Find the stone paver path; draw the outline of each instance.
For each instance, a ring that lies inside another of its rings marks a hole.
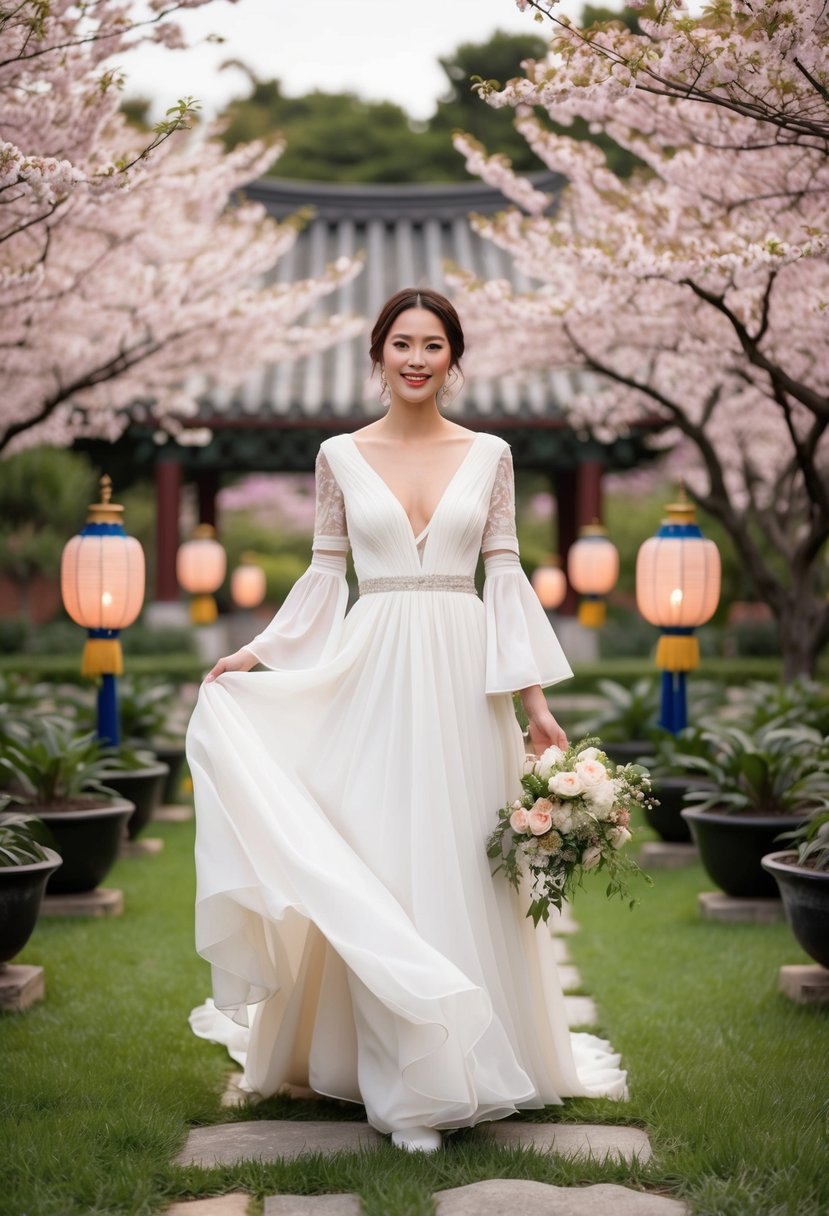
[[[594,1026],[598,1020],[598,1013],[593,999],[588,996],[579,996],[565,995],[564,1000],[568,1024],[571,1028],[577,1026]]]
[[[437,1216],[514,1216],[517,1212],[524,1216],[687,1216],[687,1208],[682,1202],[661,1196],[650,1195],[617,1185],[601,1184],[580,1188],[567,1188],[531,1181],[507,1179],[495,1179],[439,1192],[434,1196]]]
[[[598,1125],[567,1123],[555,1124],[497,1121],[485,1126],[497,1145],[504,1147],[522,1146],[535,1148],[538,1152],[552,1152],[562,1156],[599,1159],[612,1158],[622,1161],[637,1159],[643,1164],[651,1160],[652,1152],[647,1134],[639,1128],[611,1125]]]

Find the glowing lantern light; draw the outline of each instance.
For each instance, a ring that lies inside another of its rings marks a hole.
[[[116,676],[123,673],[123,656],[118,632],[135,622],[143,604],[145,584],[145,565],[143,549],[137,539],[127,536],[122,522],[123,506],[111,502],[112,480],[106,475],[100,479],[100,502],[90,505],[87,521],[80,534],[67,541],[61,557],[61,594],[67,612],[74,621],[89,631],[82,662],[82,675],[103,678],[98,693],[98,735],[116,746],[119,741]]]
[[[560,606],[567,594],[567,579],[560,565],[560,559],[553,555],[535,569],[531,577],[531,582],[543,608],[548,611],[553,611]]]
[[[194,597],[191,604],[191,619],[194,624],[211,624],[217,619],[217,609],[213,594],[221,585],[224,580],[226,571],[226,552],[215,538],[215,529],[209,524],[200,524],[195,528],[192,538],[181,545],[177,553],[176,566],[177,578],[181,587]]]
[[[266,578],[264,570],[257,564],[254,556],[250,554],[242,554],[240,565],[233,572],[231,578],[231,596],[235,604],[242,609],[251,609],[256,607],[265,599],[266,587]]]
[[[655,536],[645,541],[638,552],[636,570],[636,592],[639,611],[646,620],[662,630],[655,661],[663,671],[660,725],[675,733],[687,724],[686,673],[699,664],[699,644],[693,630],[710,619],[718,606],[721,578],[720,556],[715,543],[704,538],[695,518],[694,508],[682,491],[678,501],[667,506],[667,517]]]
[[[609,539],[605,528],[596,521],[581,528],[577,540],[570,548],[567,561],[567,571],[570,585],[583,597],[579,606],[578,619],[582,625],[593,628],[602,627],[606,618],[606,606],[603,597],[607,595],[615,585],[619,575],[619,556],[616,547]]]

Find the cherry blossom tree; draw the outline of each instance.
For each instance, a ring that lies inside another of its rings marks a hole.
[[[197,105],[187,97],[171,107],[150,137],[131,128],[119,110],[120,68],[110,66],[142,41],[153,40],[175,49],[186,45],[179,24],[169,19],[177,10],[197,8],[209,0],[149,0],[144,21],[131,19],[127,6],[112,0],[80,4],[64,0],[22,0],[0,8],[0,354],[4,389],[0,398],[0,453],[36,444],[66,445],[81,434],[115,439],[135,416],[146,417],[185,440],[185,419],[196,411],[198,398],[211,384],[236,385],[258,363],[297,358],[361,331],[362,321],[338,316],[323,324],[302,325],[302,312],[361,269],[357,261],[342,258],[317,280],[269,286],[267,274],[296,238],[298,221],[277,223],[236,192],[265,171],[282,150],[278,143],[257,142],[225,152],[217,137],[218,128],[202,129],[192,122]]]
[[[501,189],[514,205],[499,215],[474,221],[479,231],[509,253],[539,287],[519,295],[504,281],[479,282],[460,271],[454,277],[471,340],[471,371],[479,376],[556,366],[582,373],[571,409],[574,425],[608,438],[647,418],[661,424],[652,442],[669,447],[682,437],[693,456],[686,473],[690,492],[727,529],[761,599],[769,604],[779,624],[786,679],[811,670],[829,635],[825,549],[829,530],[829,351],[827,347],[829,207],[829,29],[826,4],[810,0],[716,1],[695,21],[681,4],[643,6],[640,36],[611,23],[582,32],[560,21],[547,60],[523,64],[526,75],[500,88],[489,82],[480,87],[491,105],[517,107],[516,125],[546,164],[569,179],[560,199],[545,196],[465,135],[455,139],[471,170]],[[640,158],[643,168],[624,182],[613,175],[596,147],[545,131],[532,114],[540,106],[560,125],[579,115]]]

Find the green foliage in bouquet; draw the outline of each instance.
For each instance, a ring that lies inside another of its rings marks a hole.
[[[538,758],[528,756],[521,782],[524,795],[498,810],[499,822],[486,841],[488,858],[498,863],[492,873],[502,871],[513,887],[519,891],[523,871],[529,872],[533,895],[527,914],[535,925],[548,919],[551,905],[560,911],[564,901],[572,898],[588,870],[604,871],[608,879],[606,894],[630,900],[631,909],[637,901],[629,896],[629,881],[637,876],[653,884],[633,860],[619,850],[632,838],[629,827],[632,808],[656,805],[647,768],[637,764],[615,765],[601,749],[600,739],[587,736],[564,751],[552,746]]]

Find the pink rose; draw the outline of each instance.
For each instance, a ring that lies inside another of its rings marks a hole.
[[[595,759],[586,759],[578,761],[574,767],[574,772],[580,776],[585,788],[591,788],[609,780],[609,775],[604,765]]]
[[[527,833],[529,826],[529,818],[526,810],[522,807],[514,810],[510,817],[510,826],[515,832],[522,833]]]
[[[561,771],[552,776],[548,783],[549,791],[561,797],[576,797],[584,792],[585,785],[581,777],[577,772]]]
[[[539,836],[549,831],[552,825],[552,804],[548,799],[539,798],[529,812],[528,817],[528,824],[530,832],[534,835]]]

